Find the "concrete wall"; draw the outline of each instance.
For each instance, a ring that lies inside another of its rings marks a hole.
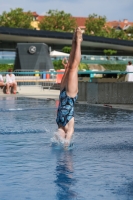
[[[79,82],[79,92],[78,101],[87,101],[88,103],[99,104],[133,104],[133,82],[119,82],[109,83],[83,82]]]
[[[81,101],[87,101],[87,86],[88,86],[87,82],[85,82],[81,81],[80,83],[79,81],[78,87],[79,91],[78,96],[78,100]]]

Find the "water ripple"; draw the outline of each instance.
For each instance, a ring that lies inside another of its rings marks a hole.
[[[56,148],[52,146],[50,140],[57,129],[55,120],[56,116],[56,102],[29,98],[9,98],[1,99],[0,104],[0,200],[22,200],[26,199],[33,200],[42,200],[46,199],[51,200],[67,200],[65,199],[85,200],[133,200],[133,192],[132,188],[133,184],[133,133],[132,128],[133,116],[133,112],[115,109],[110,109],[94,106],[76,104],[75,109],[75,131],[73,140],[74,144],[74,148],[67,150],[63,148]]]

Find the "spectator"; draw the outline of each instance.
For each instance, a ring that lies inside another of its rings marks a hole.
[[[126,72],[128,72],[127,74],[125,80],[125,81],[130,82],[132,82],[133,81],[133,68],[132,62],[129,61],[127,66],[126,67]],[[128,73],[130,72],[132,72],[132,73]]]
[[[5,85],[2,75],[0,73],[0,87],[6,86]]]
[[[6,94],[10,94],[10,87],[12,92],[14,94],[16,94],[17,88],[17,82],[15,80],[15,76],[16,75],[12,74],[12,69],[10,69],[8,70],[9,74],[6,75]]]

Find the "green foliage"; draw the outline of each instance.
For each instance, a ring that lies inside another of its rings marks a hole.
[[[125,71],[126,69],[126,65],[120,64],[122,65],[118,64],[112,64],[114,65],[110,64],[102,64],[103,67],[107,70],[114,70]],[[62,64],[62,60],[54,60],[53,62],[54,68],[55,70],[64,69],[64,66]],[[9,70],[7,69],[14,69],[14,65],[2,64],[0,64],[0,71],[5,72]],[[88,70],[89,69],[88,64],[82,63],[81,62],[78,68],[78,70],[82,70],[84,69]]]
[[[102,28],[105,26],[106,21],[106,17],[99,16],[96,14],[91,14],[93,15],[89,15],[88,18],[85,23],[86,29],[85,28],[85,33],[88,34],[98,36],[106,36],[106,30]]]
[[[62,60],[54,60],[53,62],[54,68],[55,70],[64,69],[64,66],[62,64]]]
[[[47,12],[47,16],[44,17],[39,24],[39,28],[42,30],[58,31],[71,32],[75,29],[76,25],[76,20],[73,18],[72,18],[71,14],[67,13],[66,13],[63,11],[54,10],[50,10]]]
[[[112,55],[117,53],[117,51],[115,50],[110,49],[106,49],[103,51],[105,55]]]
[[[130,26],[126,31],[126,33],[128,33],[133,34],[133,26]]]
[[[65,53],[70,53],[71,49],[71,47],[66,46],[64,47],[63,47],[62,51]]]
[[[14,65],[2,64],[0,64],[0,71],[6,72],[7,71],[9,70],[7,69],[13,69],[14,67]]]
[[[30,28],[34,28],[31,25],[31,23],[33,19],[31,12],[29,11],[25,13],[22,8],[15,8],[17,9],[12,10],[14,9],[9,10],[11,11],[9,12],[4,11],[2,14],[1,16],[0,14],[0,26],[8,27],[19,28],[25,28],[29,29]]]
[[[62,64],[62,60],[54,60],[53,62],[54,68],[55,70],[64,69],[64,66]],[[83,70],[84,69],[88,70],[88,65],[84,63],[80,63],[80,66],[79,64],[78,70]]]
[[[111,28],[108,34],[108,37],[113,38],[121,39],[125,39],[125,40],[129,39],[128,35],[122,30],[116,30],[112,28],[112,30]]]
[[[91,14],[93,15],[89,15],[88,18],[85,23],[86,28],[85,31],[86,34],[105,37],[111,38],[124,39],[126,40],[131,38],[124,32],[126,31],[120,30],[116,30],[113,28],[109,28],[111,27],[106,26],[106,17],[99,16],[96,14]]]
[[[129,39],[133,39],[133,26],[130,26],[126,31],[126,32],[128,35]]]
[[[82,63],[80,63],[78,67],[78,70],[83,70],[84,69],[88,70],[88,64]]]
[[[125,71],[126,69],[126,65],[122,64],[112,64],[114,65],[110,64],[102,64],[103,67],[107,70],[114,70]]]

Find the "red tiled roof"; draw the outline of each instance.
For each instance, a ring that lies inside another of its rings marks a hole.
[[[128,26],[133,26],[133,22],[128,22],[128,20],[123,20],[125,21],[110,21],[105,24],[111,28],[116,27],[121,27],[119,28],[123,29]]]
[[[85,22],[87,18],[83,17],[71,17],[74,18],[76,20],[76,24],[82,28],[86,27],[85,26]],[[46,16],[38,16],[38,18],[37,18],[39,22]]]
[[[32,13],[34,17],[38,17],[39,16],[36,12],[32,12]]]
[[[127,23],[131,26],[133,26],[133,22],[131,22]]]
[[[74,18],[76,21],[77,26],[80,26],[81,28],[85,28],[85,22],[87,18],[83,17],[71,17]],[[39,22],[46,16],[38,16],[37,18]]]
[[[38,16],[37,18],[39,22],[46,16]]]
[[[85,27],[85,22],[87,18],[85,17],[71,17],[74,18],[76,20],[76,24],[82,28]]]
[[[107,23],[105,24],[111,28],[115,27],[113,26],[118,26],[118,21],[113,21],[111,22],[105,22]]]

